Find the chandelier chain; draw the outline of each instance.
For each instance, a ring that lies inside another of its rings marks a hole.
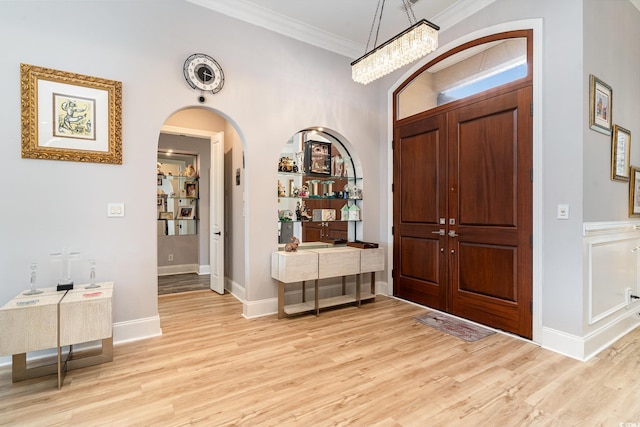
[[[368,51],[371,40],[377,17],[378,19],[378,26],[377,29],[376,36],[374,44],[372,48],[373,50],[377,44],[377,40],[381,22],[382,12],[380,12],[379,18],[378,17],[378,12],[380,11],[381,3],[384,7],[384,0],[379,0],[377,6],[371,26],[369,35],[365,49],[365,55]]]
[[[410,2],[409,0],[402,0],[407,17],[409,21],[409,24],[412,25],[416,23],[417,19],[414,12]]]

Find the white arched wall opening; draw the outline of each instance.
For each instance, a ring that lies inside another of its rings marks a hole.
[[[223,234],[225,241],[235,235],[233,248],[228,251],[225,244],[225,260],[224,285],[225,289],[235,295],[238,299],[243,300],[245,295],[245,284],[248,266],[245,261],[247,257],[248,239],[246,218],[241,212],[246,209],[243,195],[247,190],[247,175],[244,171],[245,139],[236,122],[221,111],[203,106],[195,105],[179,109],[167,117],[159,133],[175,134],[210,139],[219,132],[223,132],[225,141],[224,160],[225,168],[223,190],[225,194],[224,200],[225,206],[225,218],[234,218],[232,228],[228,229],[225,222]],[[236,187],[232,182],[232,191],[227,194],[225,185],[232,180],[231,175],[235,175],[235,168],[240,168],[242,172],[241,185]],[[229,166],[226,159],[229,150],[237,150]],[[225,265],[231,265],[233,274],[230,278]],[[227,206],[234,211],[227,211]],[[156,235],[156,248],[158,243]]]
[[[393,92],[413,74],[430,61],[450,50],[465,43],[490,35],[509,31],[533,29],[533,102],[535,106],[535,113],[533,117],[533,165],[534,171],[533,192],[533,303],[532,326],[533,330],[532,339],[536,343],[541,343],[542,339],[542,187],[543,180],[542,159],[542,77],[543,19],[529,19],[504,23],[484,28],[465,35],[442,46],[409,69],[389,89],[387,95],[387,140],[391,141],[393,137]],[[393,152],[389,144],[387,159],[388,180],[387,185],[390,195],[393,178]],[[389,243],[394,241],[391,232],[393,222],[393,203],[387,203],[388,215],[389,220],[387,226]],[[389,286],[389,295],[393,295],[393,281],[389,267],[387,279]],[[393,247],[391,243],[387,249],[388,253],[389,265],[393,265]]]

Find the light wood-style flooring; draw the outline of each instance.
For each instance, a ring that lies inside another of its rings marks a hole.
[[[185,274],[179,274],[158,276],[158,295],[163,295],[175,293],[206,290],[210,288],[210,275],[199,275],[195,273],[187,273]]]
[[[163,336],[115,346],[113,362],[68,372],[63,388],[57,391],[55,376],[12,383],[10,367],[0,367],[0,425],[87,426],[347,426],[617,426],[640,422],[640,329],[629,334],[589,362],[583,363],[548,351],[528,342],[499,333],[470,344],[412,320],[425,309],[384,296],[372,303],[322,312],[319,317],[307,316],[278,320],[275,315],[251,320],[242,317],[242,305],[231,295],[203,291],[159,296],[159,306]]]

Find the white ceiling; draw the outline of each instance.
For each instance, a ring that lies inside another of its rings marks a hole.
[[[356,59],[364,54],[379,0],[186,0],[193,3],[328,50]],[[425,19],[445,29],[485,7],[496,0],[418,0],[412,6],[417,20]],[[378,40],[378,45],[409,27],[409,20],[402,6],[402,0],[389,0],[385,2]],[[372,49],[374,33],[368,51]]]

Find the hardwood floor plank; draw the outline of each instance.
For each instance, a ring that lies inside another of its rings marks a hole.
[[[319,317],[303,316],[278,320],[275,315],[257,319],[242,318],[242,306],[231,294],[219,295],[208,291],[164,295],[158,298],[163,336],[115,346],[113,362],[68,372],[63,388],[57,391],[54,375],[12,384],[10,366],[0,367],[0,425],[70,425],[166,426],[194,425],[275,426],[424,426],[493,425],[516,426],[617,425],[621,423],[640,423],[640,386],[635,374],[640,366],[640,330],[633,331],[586,364],[545,350],[531,343],[503,334],[495,334],[471,344],[418,323],[411,318],[426,310],[391,298],[379,297],[372,303],[323,312]]]

